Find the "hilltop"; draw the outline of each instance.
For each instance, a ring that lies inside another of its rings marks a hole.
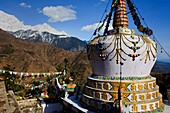
[[[35,42],[28,42],[22,39],[15,38],[15,37],[4,31],[0,29],[0,69],[3,69],[4,66],[9,65],[14,68],[15,71],[24,72],[48,72],[57,71],[56,68],[58,67],[63,68],[64,63],[64,59],[68,59],[68,65],[72,63],[79,54],[79,52],[73,52],[67,51],[61,48],[56,47],[47,43]],[[81,66],[85,64],[88,61],[86,55],[87,54],[81,54],[81,60],[77,60],[72,67],[75,70],[79,68],[77,66]]]

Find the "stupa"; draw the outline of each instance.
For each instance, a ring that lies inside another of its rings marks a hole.
[[[151,70],[157,58],[157,44],[149,36],[153,33],[151,29],[143,27],[141,23],[132,1],[130,0],[113,0],[110,12],[105,20],[107,20],[105,29],[103,35],[99,35],[92,40],[88,45],[87,50],[88,57],[90,61],[92,67],[93,75],[88,76],[86,85],[85,84],[82,96],[80,100],[81,105],[90,110],[95,112],[100,111],[106,112],[113,111],[118,112],[128,111],[128,113],[135,112],[142,113],[146,113],[150,112],[155,113],[164,111],[164,105],[162,102],[162,96],[159,92],[159,87],[156,83],[156,79],[150,76]],[[134,30],[128,29],[128,19],[127,15],[126,2],[134,21],[134,23],[137,27],[139,31],[143,33],[143,35],[135,34]],[[108,31],[108,28],[112,18],[112,13],[114,13],[113,24],[112,23],[113,29]]]

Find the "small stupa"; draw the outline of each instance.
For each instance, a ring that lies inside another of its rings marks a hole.
[[[88,57],[90,61],[92,68],[93,74],[87,77],[87,82],[84,87],[83,93],[80,101],[81,105],[90,110],[95,112],[100,111],[108,111],[122,112],[126,111],[129,113],[135,112],[136,113],[146,113],[150,112],[155,113],[164,111],[164,105],[162,101],[162,96],[159,92],[159,87],[156,83],[156,78],[150,76],[151,70],[157,58],[157,45],[149,36],[153,33],[151,29],[143,27],[137,14],[134,6],[132,0],[113,0],[112,6],[110,12],[107,16],[106,28],[105,29],[103,35],[99,35],[92,40],[88,45],[87,50]],[[135,34],[134,30],[128,29],[128,13],[126,7],[126,3],[128,4],[130,12],[134,20],[134,23],[137,27],[139,31],[143,33],[143,35]],[[111,21],[112,13],[114,13],[113,24],[112,23],[113,29],[108,31],[108,27]]]

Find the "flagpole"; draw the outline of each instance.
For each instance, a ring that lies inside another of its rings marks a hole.
[[[120,97],[119,98],[119,111],[120,109],[119,113],[122,113],[122,68],[123,62],[122,64],[122,59],[120,57],[120,63],[119,61],[120,69],[120,80],[119,91],[118,92]],[[120,34],[120,38],[119,36],[120,40],[119,38],[120,42],[120,49],[121,47],[121,38],[122,38]],[[121,52],[120,50],[120,54],[121,56]]]

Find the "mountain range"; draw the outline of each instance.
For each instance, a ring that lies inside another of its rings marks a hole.
[[[15,37],[7,32],[0,29],[0,69],[5,69],[3,68],[7,66],[17,72],[31,72],[35,73],[50,72],[62,71],[64,69],[65,65],[65,64],[64,60],[67,59],[68,60],[67,65],[67,71],[72,72],[80,76],[77,76],[77,79],[76,79],[78,83],[83,85],[85,82],[87,76],[91,73],[92,73],[89,61],[88,60],[86,53],[75,52],[67,51],[63,49],[47,43],[39,42],[29,42],[22,39],[19,39]],[[84,81],[82,83],[81,79],[82,80]]]
[[[62,48],[69,51],[83,51],[85,48],[87,44],[86,41],[83,41],[75,37],[73,37],[65,35],[58,35],[47,32],[48,31],[41,32],[37,30],[35,31],[30,29],[28,30],[19,30],[15,32],[9,32],[9,33],[18,38],[19,38],[32,42],[44,42],[54,45],[54,46]]]
[[[55,46],[60,47],[66,50],[73,51],[80,51],[84,50],[87,44],[87,42],[85,41],[83,41],[75,37],[70,36],[66,33],[63,31],[58,31],[50,26],[46,23],[41,24],[33,26],[28,25],[24,25],[24,23],[20,21],[13,15],[8,14],[2,11],[0,11],[0,28],[4,30],[9,32],[11,34],[18,38],[19,38],[32,42],[45,42],[51,44],[52,44]]]
[[[152,70],[152,72],[161,73],[170,73],[170,63],[168,62],[157,61]]]

